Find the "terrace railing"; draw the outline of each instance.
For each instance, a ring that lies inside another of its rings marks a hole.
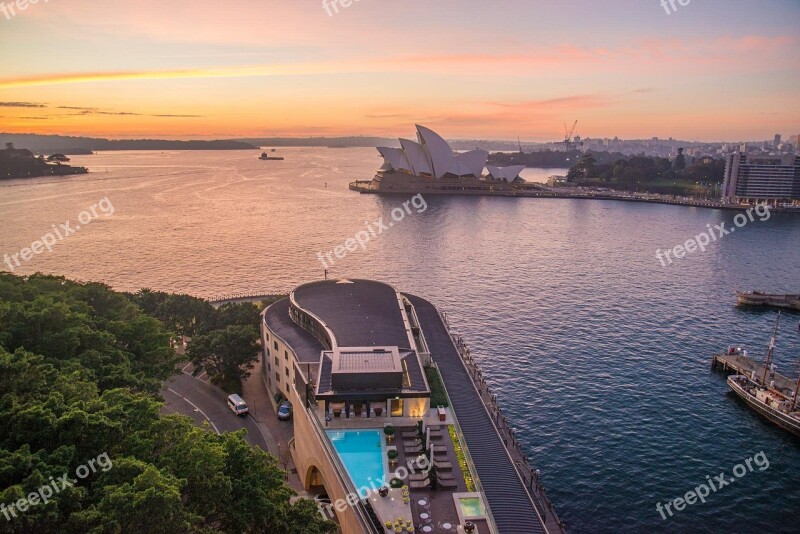
[[[316,413],[311,405],[305,407],[307,417],[311,421],[318,439],[324,450],[328,461],[332,464],[336,473],[337,480],[345,490],[346,495],[358,495],[358,491],[348,475],[345,466],[341,461],[337,453],[331,445],[324,428],[322,424],[317,417]],[[383,534],[384,530],[381,525],[375,525],[367,511],[363,500],[360,498],[356,505],[351,507],[354,511],[362,527],[364,532],[371,534]]]

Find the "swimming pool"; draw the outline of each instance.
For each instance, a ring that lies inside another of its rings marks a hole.
[[[476,518],[485,516],[486,513],[481,500],[479,497],[463,497],[458,499],[464,518]]]
[[[361,488],[365,486],[369,488],[378,488],[386,484],[386,470],[382,445],[382,432],[378,430],[352,430],[336,431],[328,430],[327,434],[338,454],[356,488],[364,495]]]

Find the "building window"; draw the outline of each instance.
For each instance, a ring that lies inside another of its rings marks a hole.
[[[289,369],[287,368],[283,369],[285,370],[285,374],[288,378],[289,376]]]
[[[280,383],[280,375],[278,371],[275,372],[276,382],[279,383]]]
[[[279,360],[277,356],[276,355],[274,362],[275,360],[275,364],[277,368],[280,364],[279,365]]]
[[[269,356],[270,356],[270,350],[268,346],[266,349],[266,355]]]
[[[278,344],[277,341],[274,341],[273,344],[275,350],[279,350]]]
[[[267,370],[270,371],[271,371],[271,365],[269,361],[267,361]]]
[[[271,340],[270,339],[269,333],[267,331],[266,336],[267,341]]]
[[[284,351],[285,355],[285,359],[288,361],[288,351]]]
[[[287,383],[285,387],[286,387],[286,390],[288,396],[289,390],[289,384]]]

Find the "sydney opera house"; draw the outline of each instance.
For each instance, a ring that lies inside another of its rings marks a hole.
[[[486,164],[489,155],[488,151],[477,149],[457,154],[444,139],[433,131],[416,124],[417,140],[400,139],[400,148],[382,147],[377,148],[384,160],[383,164],[371,182],[354,182],[350,188],[370,192],[450,192],[459,191],[465,193],[473,192],[478,193],[510,191],[513,183],[519,185],[525,182],[519,175],[526,166],[497,167]]]

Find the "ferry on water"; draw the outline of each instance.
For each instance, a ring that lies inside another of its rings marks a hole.
[[[267,153],[263,151],[259,159],[262,160],[283,160],[286,158],[279,156],[271,156]],[[274,153],[274,148],[273,151]]]

